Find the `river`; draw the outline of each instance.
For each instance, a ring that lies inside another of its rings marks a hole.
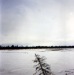
[[[35,63],[33,61],[35,58],[35,54],[39,54],[40,56],[44,56],[48,59],[46,59],[46,63],[48,63],[50,65],[51,69],[51,70],[54,74],[55,75],[65,75],[67,73],[69,75],[74,75],[74,49],[70,49],[70,48],[68,49],[59,49],[61,50],[57,49],[51,49],[53,50],[49,49],[40,49],[42,50],[38,49],[32,50],[33,49],[23,50],[0,50],[0,75],[33,75],[35,72],[35,66],[34,68]]]

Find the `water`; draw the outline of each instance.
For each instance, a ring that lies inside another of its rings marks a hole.
[[[10,50],[4,50],[6,51],[2,50],[0,52],[0,75],[33,75],[35,72],[35,66],[34,68],[35,63],[33,61],[35,58],[35,53],[40,55],[41,56],[45,56],[47,58],[46,61],[50,66],[52,71],[55,75],[65,75],[67,71],[68,75],[74,75],[74,49],[68,49],[58,50],[54,49],[57,51],[53,51],[50,49],[43,49],[41,50],[14,50],[8,51]]]

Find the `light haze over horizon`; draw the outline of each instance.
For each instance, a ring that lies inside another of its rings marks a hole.
[[[0,44],[6,44],[6,45],[10,44],[27,45],[74,45],[74,0],[2,0],[0,3],[0,23],[1,21],[0,26]]]

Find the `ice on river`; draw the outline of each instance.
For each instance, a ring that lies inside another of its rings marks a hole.
[[[33,61],[35,58],[35,54],[39,54],[40,56],[44,56],[48,59],[46,59],[46,63],[48,63],[50,65],[51,69],[52,72],[56,75],[65,75],[67,73],[69,75],[74,75],[74,49],[59,49],[61,50],[57,49],[52,49],[54,50],[48,49],[40,49],[42,50],[37,49],[33,50],[35,49],[32,50],[31,49],[27,50],[10,50],[12,51],[7,50],[3,51],[5,50],[0,50],[0,75],[33,75],[35,73],[35,69],[34,67],[35,63]]]

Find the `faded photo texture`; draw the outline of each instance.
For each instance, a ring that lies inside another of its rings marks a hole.
[[[74,0],[0,0],[0,75],[74,75]],[[58,48],[55,48],[56,47]]]

